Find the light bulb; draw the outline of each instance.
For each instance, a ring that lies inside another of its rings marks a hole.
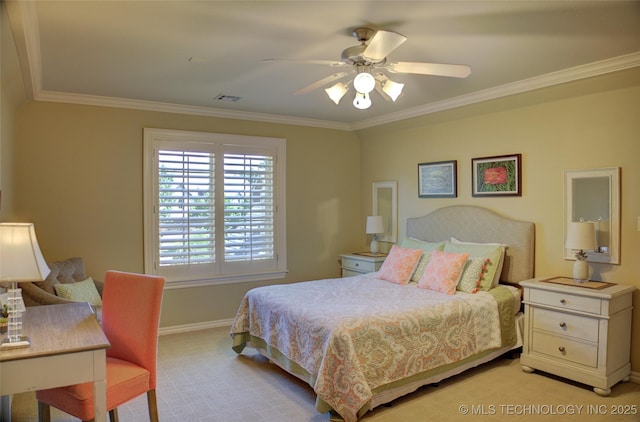
[[[375,87],[375,78],[369,73],[365,71],[365,72],[360,73],[355,77],[354,82],[354,87],[357,91],[361,93],[366,94],[370,93]]]
[[[368,109],[371,105],[372,103],[368,93],[365,93],[357,92],[354,99],[353,104],[356,108],[361,109]]]

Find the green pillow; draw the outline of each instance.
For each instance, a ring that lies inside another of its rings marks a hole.
[[[469,258],[484,258],[489,260],[486,266],[486,271],[478,289],[486,291],[491,289],[495,283],[499,282],[500,273],[498,272],[502,267],[502,261],[505,249],[504,246],[495,244],[456,244],[449,242],[445,242],[445,247],[443,251],[457,253],[469,252]]]
[[[72,283],[59,283],[54,286],[57,295],[62,298],[78,302],[87,302],[93,306],[98,307],[102,306],[101,298],[94,283],[93,279],[90,277],[83,281]]]

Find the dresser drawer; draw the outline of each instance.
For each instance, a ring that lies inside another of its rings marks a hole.
[[[599,323],[598,319],[589,317],[569,314],[542,308],[536,308],[532,310],[533,314],[533,329],[540,330],[548,331],[563,336],[568,336],[580,339],[597,342],[599,334]]]
[[[581,342],[565,337],[557,336],[540,332],[535,332],[537,333],[533,336],[532,347],[533,352],[547,355],[559,359],[591,367],[597,367],[597,344]]]
[[[355,258],[347,257],[342,257],[342,265],[343,269],[348,269],[356,271],[359,273],[363,273],[374,272],[378,270],[381,264],[373,261],[361,260]]]
[[[562,309],[566,309],[591,313],[601,315],[601,300],[597,298],[587,297],[565,293],[547,291],[543,290],[531,289],[529,295],[530,302],[545,305],[551,306]]]

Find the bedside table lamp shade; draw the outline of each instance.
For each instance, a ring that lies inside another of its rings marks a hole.
[[[18,282],[41,281],[45,279],[50,271],[40,251],[35,232],[34,225],[30,223],[0,223],[0,282],[8,282],[12,284],[8,291],[8,337],[4,339],[1,348],[29,347],[28,338],[22,336],[22,314],[23,310],[21,291],[17,286]]]
[[[592,251],[598,249],[596,238],[595,223],[591,222],[570,222],[568,227],[565,247],[569,249],[577,251],[573,271],[573,277],[576,282],[583,282],[588,280],[589,276],[589,268],[586,260],[587,256],[583,251],[590,250]]]
[[[370,246],[370,253],[379,253],[378,234],[384,233],[383,219],[382,216],[368,216],[366,226],[366,234],[372,234],[372,240]]]

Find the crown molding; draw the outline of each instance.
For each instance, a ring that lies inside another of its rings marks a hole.
[[[554,72],[440,101],[429,103],[416,107],[353,123],[347,123],[264,113],[246,112],[213,108],[99,96],[48,91],[42,89],[42,72],[37,13],[33,2],[21,0],[10,0],[5,2],[13,31],[28,98],[38,101],[46,101],[123,108],[234,119],[352,131],[359,130],[443,111],[565,83],[640,66],[640,51],[633,53]]]
[[[351,130],[358,130],[429,114],[504,97],[592,77],[640,66],[640,51],[630,54],[574,67],[483,90],[441,101],[431,103],[394,113],[371,119],[359,121],[351,125]]]
[[[246,112],[213,108],[147,101],[40,90],[34,94],[35,100],[132,109],[243,120],[351,131],[359,130],[474,104],[552,86],[596,76],[640,66],[640,52],[630,54],[567,69],[511,83],[432,103],[371,119],[359,121],[352,124],[313,119],[263,113]]]
[[[69,93],[43,90],[36,94],[35,101],[41,101],[67,103],[130,109],[213,117],[229,119],[246,120],[280,124],[295,125],[351,131],[351,125],[346,123],[321,120],[263,113],[237,111],[206,107],[147,101],[121,98]]]
[[[34,94],[35,100],[132,109],[243,120],[351,131],[359,130],[443,111],[526,92],[640,66],[640,52],[630,54],[575,67],[487,89],[441,101],[426,104],[421,106],[371,119],[359,121],[352,124],[313,119],[263,113],[246,112],[205,107],[108,97],[40,90]]]

